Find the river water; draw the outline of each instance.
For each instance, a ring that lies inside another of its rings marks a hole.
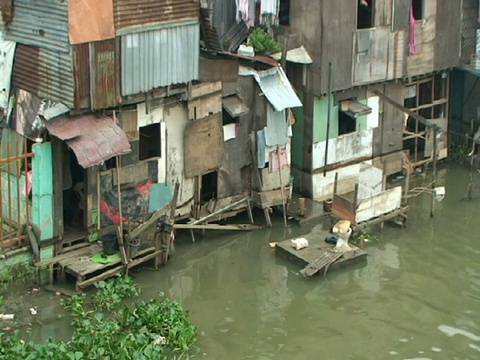
[[[405,229],[386,226],[377,232],[380,241],[367,244],[368,262],[354,268],[332,271],[325,276],[303,279],[296,265],[278,258],[268,244],[308,233],[315,224],[303,227],[293,224],[284,229],[282,219],[276,217],[274,228],[252,232],[220,234],[208,231],[206,237],[197,236],[195,245],[188,236],[181,237],[174,256],[166,267],[158,271],[144,269],[135,273],[136,280],[142,285],[144,298],[156,296],[160,290],[183,304],[200,330],[198,359],[223,359],[287,360],[296,359],[480,359],[480,200],[462,201],[469,179],[469,173],[465,168],[453,165],[440,172],[440,181],[446,181],[446,199],[436,204],[435,217],[430,217],[430,196],[425,194],[410,200],[409,220]],[[61,321],[43,322],[42,327],[34,326],[34,333],[40,338],[50,335],[61,337],[65,326]],[[255,219],[264,221],[259,212]],[[476,179],[480,184],[480,174],[475,174]]]

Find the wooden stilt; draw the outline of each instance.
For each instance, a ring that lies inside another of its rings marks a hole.
[[[125,245],[123,239],[123,214],[122,210],[121,189],[120,167],[121,165],[120,158],[117,154],[116,159],[116,164],[117,186],[118,208],[120,221],[117,230],[117,235],[122,262],[124,266],[127,274],[128,272],[128,260],[125,249]]]
[[[282,200],[282,207],[283,213],[284,225],[287,226],[287,221],[286,206],[286,202],[283,184],[282,179],[281,164],[281,160],[280,149],[277,145],[278,166],[279,166],[278,170],[280,183]]]
[[[264,213],[266,222],[267,222],[268,227],[270,227],[271,229],[272,225],[271,219],[270,217],[269,208],[265,207],[266,208],[263,208]]]
[[[247,208],[249,220],[252,225],[254,224],[253,213],[252,214],[251,200],[249,199],[247,199]]]

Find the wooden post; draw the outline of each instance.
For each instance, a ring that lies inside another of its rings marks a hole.
[[[0,241],[3,242],[4,238],[3,233],[4,235],[3,222],[3,175],[0,167]],[[0,160],[3,159],[3,154],[1,143],[0,144]]]
[[[8,205],[9,227],[9,235],[11,240],[13,224],[12,221],[12,196],[11,191],[12,193],[11,184],[11,163],[12,162],[8,161],[7,166],[7,185]],[[11,157],[11,152],[10,143],[7,143],[7,158],[10,159]]]
[[[329,64],[329,79],[328,100],[328,109],[327,116],[326,137],[325,151],[324,158],[324,169],[323,173],[324,177],[326,177],[328,161],[328,156],[329,134],[330,129],[331,111],[331,102],[333,94],[333,65],[330,61]]]
[[[175,214],[176,206],[178,198],[179,187],[179,183],[177,182],[175,186],[174,192],[170,207],[169,223],[172,227],[172,232],[175,221]],[[168,236],[167,241],[167,247],[165,253],[164,259],[163,260],[163,264],[166,264],[168,261],[168,259],[173,239],[171,231],[170,233],[166,234],[164,234],[164,236]]]
[[[283,217],[284,221],[284,225],[287,226],[287,221],[286,206],[286,202],[283,184],[282,180],[282,176],[281,167],[282,167],[280,150],[279,146],[277,146],[278,166],[278,170],[280,183],[282,200]]]
[[[251,224],[254,224],[253,214],[252,212],[251,201],[249,197],[247,200],[247,209],[249,220]]]
[[[334,185],[333,194],[333,199],[337,193],[337,188],[338,184],[337,186],[338,178],[338,172],[335,173]]]
[[[436,176],[437,154],[437,149],[438,143],[437,139],[438,127],[435,125],[433,128],[433,145],[432,156],[433,166],[432,177],[433,177],[432,182],[432,186],[431,193],[432,197],[431,202],[431,211],[430,216],[432,217],[434,216],[435,200],[435,194]]]
[[[118,205],[119,217],[120,220],[117,233],[118,233],[118,239],[120,251],[125,270],[128,275],[128,260],[125,249],[125,245],[123,239],[123,214],[122,209],[121,190],[121,186],[120,169],[121,165],[120,160],[121,162],[120,158],[117,154],[116,159],[116,164],[117,186]]]

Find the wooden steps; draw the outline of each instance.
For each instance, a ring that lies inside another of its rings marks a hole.
[[[300,272],[304,277],[308,277],[313,275],[324,269],[326,274],[329,266],[343,256],[343,252],[335,252],[328,250],[324,250],[318,258],[314,261],[301,270]]]

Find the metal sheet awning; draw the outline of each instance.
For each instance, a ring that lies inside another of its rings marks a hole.
[[[286,54],[286,60],[289,62],[301,64],[311,64],[313,61],[306,49],[305,49],[303,45],[301,47],[289,50]],[[280,61],[282,56],[281,52],[273,54],[272,53],[271,57],[278,61]]]
[[[371,113],[373,109],[366,105],[360,103],[356,101],[346,100],[347,101],[342,101],[340,106],[341,110],[349,115],[354,118],[357,118],[358,116],[367,115]]]
[[[66,142],[75,153],[79,164],[84,168],[86,168],[97,165],[115,156],[129,152],[131,148],[126,134],[117,124],[112,117],[92,114],[77,116],[62,116],[55,120],[45,122],[46,127],[51,134]]]
[[[239,66],[239,76],[253,76],[259,85],[262,91],[270,103],[275,109],[277,111],[282,111],[288,108],[300,107],[303,106],[284,72],[282,68],[278,66],[267,70],[259,71],[245,67]]]
[[[247,114],[249,111],[249,109],[238,96],[235,95],[223,98],[222,103],[223,101],[223,107],[228,113],[231,117],[238,117]]]

